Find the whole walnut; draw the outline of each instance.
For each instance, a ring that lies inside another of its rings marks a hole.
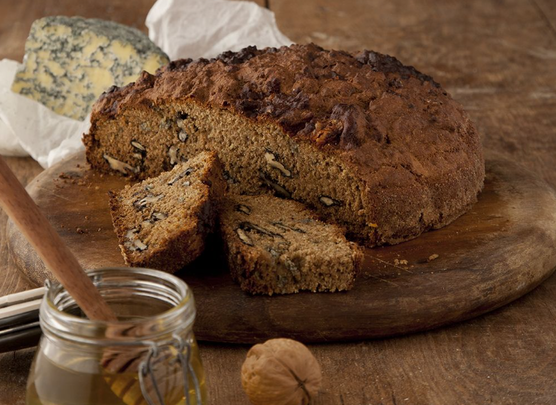
[[[268,340],[263,344],[257,344],[250,349],[241,371],[242,385],[251,402],[255,405],[306,405],[310,404],[320,389],[322,378],[320,367],[316,359],[306,346],[296,341],[289,339],[280,338]]]

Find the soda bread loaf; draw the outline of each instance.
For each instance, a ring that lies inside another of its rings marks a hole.
[[[348,290],[352,287],[363,257],[361,249],[354,243],[346,240],[342,230],[337,226],[319,221],[315,214],[298,202],[290,201],[267,195],[258,196],[231,196],[225,201],[220,217],[220,227],[231,275],[244,291],[254,294],[264,294],[268,295],[294,293],[304,290],[315,292]]]
[[[127,186],[119,192],[110,192],[110,204],[113,223],[126,264],[136,267],[146,267],[172,272],[179,270],[199,256],[204,248],[206,236],[214,229],[217,205],[225,190],[226,183],[222,177],[220,164],[215,153],[204,152],[186,162],[175,166],[171,171],[163,173],[159,177],[145,180],[132,186]]]
[[[93,107],[90,132],[84,136],[87,158],[93,168],[106,172],[116,171],[140,179],[155,175],[204,150],[215,150],[220,158],[230,190],[242,194],[272,193],[305,203],[323,217],[346,227],[350,235],[371,246],[408,240],[429,229],[442,227],[467,211],[476,200],[484,180],[484,160],[479,135],[465,111],[431,78],[389,56],[370,51],[353,54],[341,51],[329,51],[312,44],[259,50],[251,46],[238,52],[227,52],[212,60],[181,60],[172,62],[154,75],[144,73],[137,82],[122,88],[113,88],[102,96]],[[138,154],[137,142],[145,149]]]

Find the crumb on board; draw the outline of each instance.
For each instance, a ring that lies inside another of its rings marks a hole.
[[[430,262],[438,258],[439,256],[439,255],[435,253],[428,257],[427,262]]]
[[[84,234],[88,233],[88,230],[86,229],[82,229],[84,228],[77,227],[76,230],[77,233],[80,234]]]
[[[394,262],[395,265],[408,265],[408,261],[404,259],[400,260],[399,259],[395,259]]]

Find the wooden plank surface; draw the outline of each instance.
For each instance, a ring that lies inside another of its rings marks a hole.
[[[548,28],[556,37],[556,3],[552,0],[531,0],[533,6],[538,9],[540,16],[541,20],[545,21]]]
[[[341,2],[330,0],[270,0],[270,8],[276,12],[278,25],[292,40],[299,42],[313,41],[324,46],[348,49],[369,48],[392,53],[436,77],[469,111],[482,133],[485,145],[504,154],[556,187],[556,36],[553,28],[556,23],[556,8],[552,0],[377,0],[371,1],[345,0]],[[493,313],[458,325],[404,337],[347,344],[310,345],[324,371],[324,388],[315,405],[406,404],[554,404],[556,398],[556,280],[553,276],[527,296]],[[47,14],[60,13],[72,7],[83,7],[81,14],[141,25],[152,1],[74,1],[0,0],[0,58],[22,59],[24,41],[32,20]],[[241,389],[239,371],[248,347],[204,344],[201,351],[208,377],[212,404],[247,404]],[[26,377],[33,350],[0,355],[0,404],[23,404]],[[5,256],[5,240],[0,232],[0,294],[26,289],[26,285]],[[24,183],[40,171],[38,165],[29,159],[8,159]],[[5,217],[0,213],[0,231],[4,225]]]

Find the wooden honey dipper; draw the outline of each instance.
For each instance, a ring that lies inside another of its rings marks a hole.
[[[89,319],[96,321],[116,322],[118,319],[101,295],[99,291],[83,269],[73,254],[65,244],[2,158],[0,156],[0,205],[40,256],[43,261],[73,298],[77,304]],[[111,364],[138,364],[141,359],[139,354],[135,361],[130,361],[129,354],[108,353],[102,359],[101,364],[115,374],[130,371],[128,367],[115,369]],[[118,384],[113,382],[109,384],[118,396]]]
[[[73,298],[89,319],[100,321],[117,321],[117,317],[102,297],[75,257],[51,225],[2,158],[0,156],[0,205],[40,256],[43,261]]]

